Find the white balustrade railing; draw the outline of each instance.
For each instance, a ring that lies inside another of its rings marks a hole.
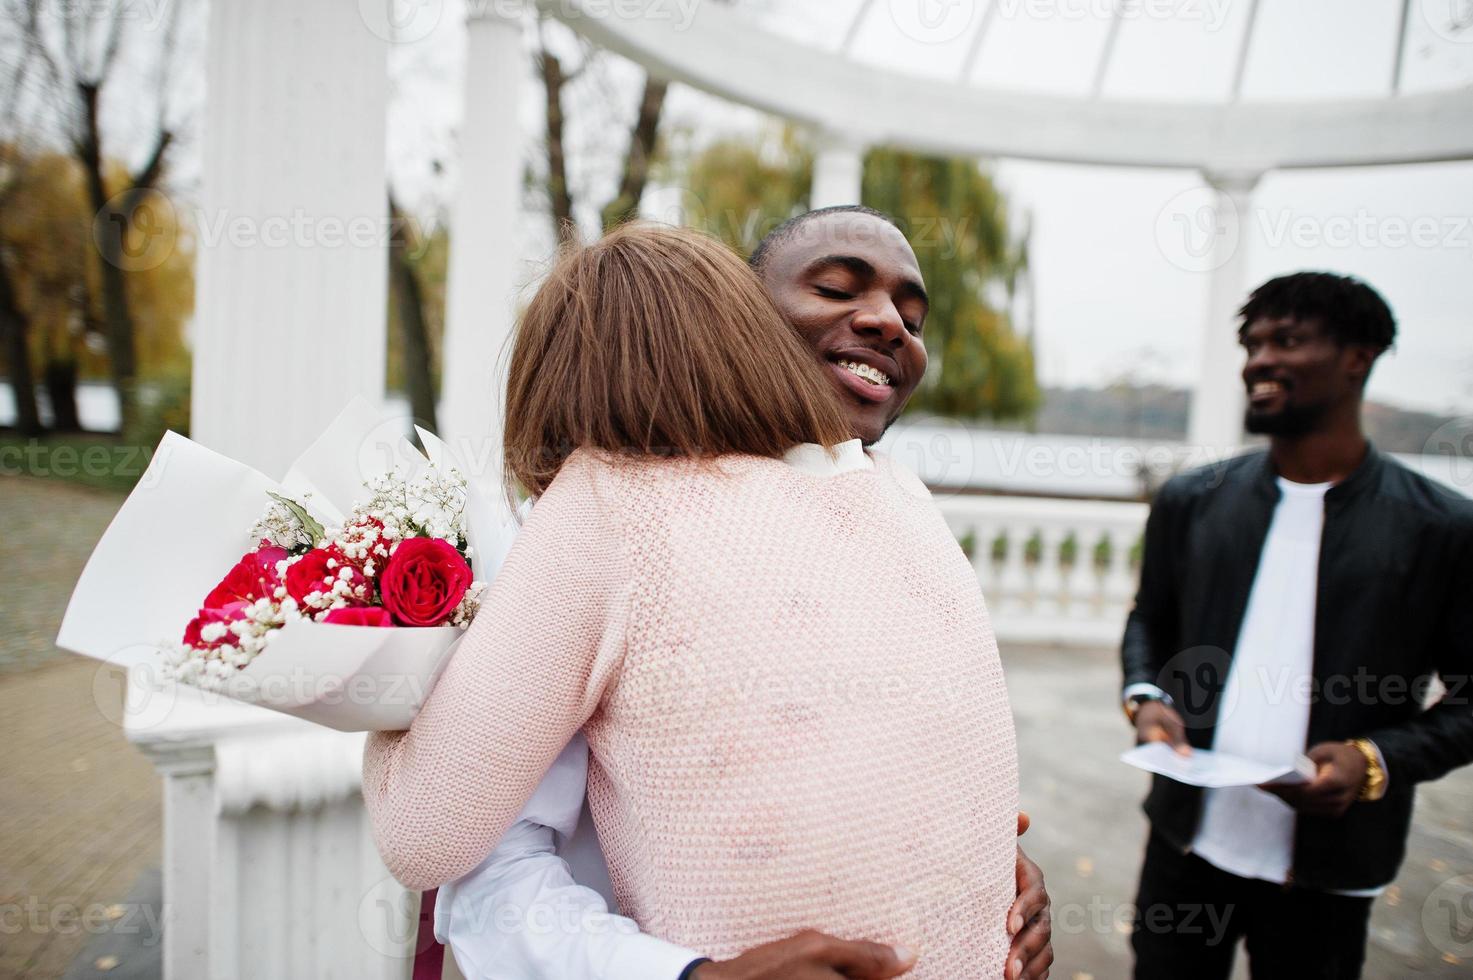
[[[1000,642],[1032,642],[1111,647],[1119,642],[1137,583],[1140,544],[1149,507],[1143,503],[937,493],[937,503],[976,571]]]

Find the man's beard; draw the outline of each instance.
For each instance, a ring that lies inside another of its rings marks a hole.
[[[1246,410],[1244,424],[1248,433],[1292,438],[1303,436],[1316,429],[1326,414],[1327,408],[1324,404],[1300,405],[1288,404],[1275,413],[1256,413],[1251,406]]]

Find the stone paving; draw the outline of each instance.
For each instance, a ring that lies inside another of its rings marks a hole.
[[[125,900],[142,871],[158,864],[161,844],[160,783],[151,766],[122,736],[122,676],[89,660],[59,651],[51,645],[72,586],[95,542],[121,502],[120,496],[32,478],[4,478],[0,483],[0,563],[7,583],[0,604],[0,717],[7,749],[0,773],[0,977],[61,977],[88,939],[111,927],[157,932]]]
[[[73,585],[91,551],[122,502],[122,495],[45,479],[6,476],[0,479],[0,552],[6,585],[0,601],[0,672],[26,670],[65,658],[52,644]]]
[[[0,559],[8,582],[0,603],[0,711],[9,750],[0,773],[0,978],[123,975],[130,975],[128,957],[159,939],[138,896],[149,892],[149,872],[158,865],[161,827],[158,777],[118,728],[122,693],[119,677],[87,660],[57,651],[51,644],[72,584],[121,497],[28,478],[0,479]],[[1045,869],[1055,906],[1056,979],[1115,980],[1129,975],[1127,923],[1146,829],[1138,808],[1148,778],[1115,761],[1130,737],[1114,698],[1118,673],[1113,653],[1004,646],[1004,659],[1017,720],[1022,758],[1023,805],[1035,822],[1023,845]],[[1473,911],[1459,908],[1473,877],[1473,769],[1422,787],[1407,861],[1394,887],[1375,905],[1366,980],[1468,977],[1473,971]],[[103,932],[133,929],[129,943],[113,944]]]

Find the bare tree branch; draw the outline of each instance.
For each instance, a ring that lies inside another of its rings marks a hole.
[[[623,172],[617,196],[603,208],[602,219],[606,229],[636,214],[648,179],[651,162],[655,152],[659,124],[668,90],[668,82],[647,74],[635,125],[631,131],[629,147],[626,153]]]
[[[47,82],[42,85],[39,97],[43,104],[49,102],[56,118],[62,121],[62,127],[68,136],[75,128],[74,104],[69,91],[70,75],[65,72],[49,45],[40,17],[43,0],[28,0],[25,20],[22,26],[24,42],[30,54],[39,60],[46,70]]]
[[[166,153],[174,138],[170,130],[160,129],[152,152],[142,168],[131,177],[131,186],[129,190],[145,190],[154,188],[162,178]]]
[[[546,151],[548,172],[547,177],[548,195],[555,232],[559,241],[566,241],[576,234],[566,169],[562,96],[565,80],[560,60],[549,48],[539,19],[538,28],[539,49],[535,58],[542,77],[545,96]]]
[[[156,129],[162,133],[172,129],[169,123],[170,96],[177,71],[179,4],[171,2],[160,48],[159,63],[157,75],[156,108],[157,112]]]

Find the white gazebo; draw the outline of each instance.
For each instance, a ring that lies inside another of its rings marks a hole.
[[[1201,361],[1191,423],[1191,442],[1221,448],[1238,444],[1240,408],[1229,322],[1244,286],[1244,251],[1228,226],[1249,208],[1256,183],[1271,170],[1473,160],[1473,90],[1410,77],[1408,51],[1473,42],[1466,3],[1402,0],[1369,20],[1361,77],[1345,91],[1282,98],[1255,90],[1254,71],[1266,58],[1312,56],[1316,37],[1282,38],[1283,2],[1236,3],[1212,31],[1170,33],[1190,8],[1208,15],[1224,5],[1156,0],[978,0],[828,0],[823,4],[649,0],[538,0],[538,6],[589,39],[674,81],[811,126],[818,145],[812,204],[857,202],[864,149],[881,143],[946,154],[1199,171],[1215,195]],[[192,436],[267,473],[278,473],[353,395],[381,398],[384,386],[386,235],[385,117],[388,46],[426,18],[455,16],[442,1],[218,0],[210,6],[201,211],[240,223],[285,219],[295,231],[276,238],[226,236],[199,251]],[[165,974],[171,978],[408,976],[414,902],[388,878],[369,841],[358,794],[360,740],[252,708],[205,705],[182,689],[130,697],[128,733],[165,775]],[[522,37],[532,14],[519,0],[470,0],[450,272],[440,422],[449,440],[498,445],[498,360],[511,325],[523,148],[517,112],[530,72]],[[981,512],[974,500],[947,512],[956,527],[989,535],[1023,508],[1050,556],[1070,533],[1136,534],[1144,507],[1101,515],[1015,501]],[[1009,31],[1055,29],[1070,39],[1072,91],[990,70],[1010,52]],[[1145,93],[1119,90],[1119,67],[1190,42],[1217,74],[1189,92],[1168,81]],[[1069,621],[1068,568],[1031,571],[1010,555],[998,581],[1027,583],[1017,600],[1042,621]],[[1074,606],[1082,637],[1117,624],[1131,587],[1122,536],[1087,603]],[[1324,16],[1352,16],[1338,4],[1317,2]]]

